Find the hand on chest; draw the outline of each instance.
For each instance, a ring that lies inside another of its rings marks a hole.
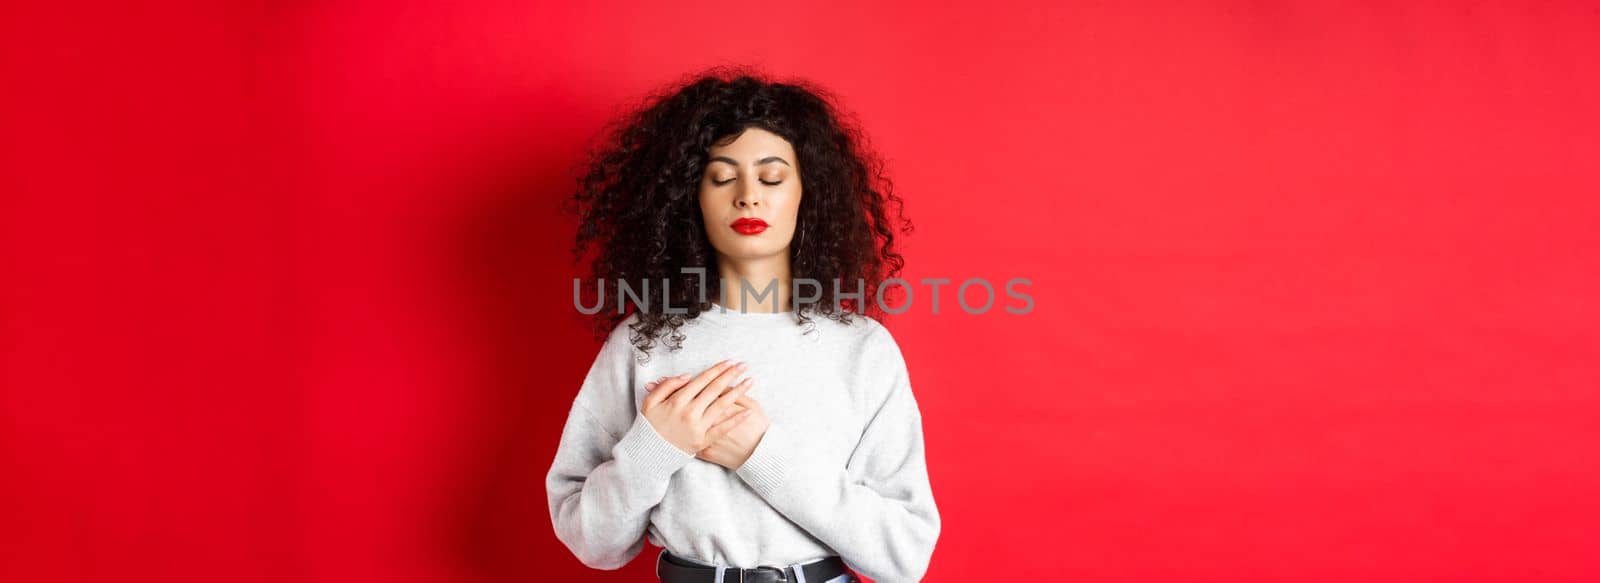
[[[838,359],[847,355],[825,354],[804,347],[763,345],[757,341],[744,346],[726,345],[720,350],[698,350],[691,354],[661,354],[637,371],[642,383],[659,377],[683,374],[696,375],[726,358],[740,360],[749,366],[730,386],[745,378],[753,379],[753,384],[745,396],[758,402],[772,422],[816,439],[818,445],[833,450],[850,451],[859,438],[864,421],[861,405]],[[641,388],[636,393],[636,401],[642,401],[644,394]]]

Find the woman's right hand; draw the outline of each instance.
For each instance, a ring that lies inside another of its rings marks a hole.
[[[736,376],[747,368],[745,364],[726,359],[692,377],[686,374],[660,379],[646,386],[648,394],[641,405],[641,413],[658,433],[685,453],[694,455],[716,442],[751,411],[735,403],[752,385],[754,379],[748,378],[733,387],[728,386]]]

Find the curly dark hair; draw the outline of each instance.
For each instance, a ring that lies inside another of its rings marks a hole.
[[[639,105],[609,124],[581,168],[578,188],[565,207],[580,218],[572,253],[576,262],[594,250],[589,283],[579,297],[587,307],[591,290],[624,279],[637,291],[649,280],[651,305],[665,294],[671,306],[687,310],[681,315],[654,309],[630,309],[639,316],[629,338],[646,357],[653,341],[667,331],[670,349],[680,348],[684,337],[678,328],[711,307],[701,301],[706,289],[721,290],[716,254],[704,227],[697,195],[711,145],[756,126],[786,139],[796,151],[803,188],[795,233],[790,247],[792,277],[820,281],[821,297],[816,303],[794,303],[796,322],[812,329],[811,315],[819,314],[849,325],[853,313],[882,317],[882,309],[873,298],[880,282],[898,275],[905,262],[896,248],[896,234],[910,234],[912,227],[878,157],[853,117],[840,110],[832,93],[805,80],[773,81],[760,73],[737,67],[717,67],[692,75],[645,98]],[[603,337],[629,316],[603,304],[593,320],[597,337]],[[861,283],[865,301],[835,299],[834,281],[848,295]],[[704,267],[705,277],[680,272],[684,268]]]

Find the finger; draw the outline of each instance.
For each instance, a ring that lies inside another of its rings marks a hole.
[[[690,403],[691,410],[704,411],[711,402],[721,396],[740,374],[748,368],[743,362],[736,366],[726,370],[711,381]]]
[[[746,378],[735,386],[725,391],[713,402],[706,409],[706,417],[713,419],[720,419],[725,415],[735,413],[729,409],[737,405],[736,400],[747,392],[753,385],[753,378]]]
[[[735,360],[729,359],[720,362],[704,370],[692,379],[674,395],[673,400],[677,406],[682,406],[687,404],[716,377],[725,371],[740,364]]]
[[[740,396],[736,399],[735,403],[751,409],[760,409],[760,403],[746,394]]]
[[[666,399],[687,383],[689,377],[685,374],[676,376],[665,378],[649,391],[641,407],[645,410],[653,407]]]
[[[754,378],[747,378],[726,391],[707,407],[707,414],[713,418],[719,419],[724,416],[736,413],[740,410],[748,408],[740,403],[738,400],[754,388]]]
[[[688,376],[680,375],[677,377],[670,377],[666,376],[660,377],[650,383],[646,384],[645,388],[647,392],[662,386],[663,383],[668,380],[675,379],[686,380]]]
[[[707,432],[707,441],[714,444],[722,439],[726,434],[730,432],[751,415],[754,411],[747,410],[734,414],[714,425]]]

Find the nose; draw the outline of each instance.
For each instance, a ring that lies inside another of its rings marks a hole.
[[[737,208],[753,208],[760,204],[760,200],[759,185],[754,181],[741,181],[742,185],[734,201]]]

